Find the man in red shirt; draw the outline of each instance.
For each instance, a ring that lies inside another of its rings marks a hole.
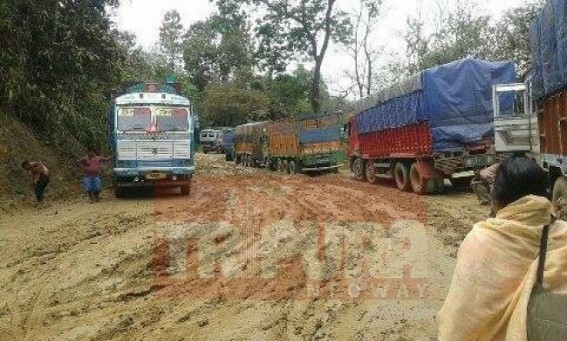
[[[88,150],[87,156],[84,157],[78,160],[77,163],[83,169],[84,175],[83,179],[83,183],[85,190],[88,194],[91,203],[99,201],[99,196],[102,189],[101,171],[102,171],[101,167],[103,162],[107,162],[111,160],[111,156],[104,157],[99,155],[92,148]]]

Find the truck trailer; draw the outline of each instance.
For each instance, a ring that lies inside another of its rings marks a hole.
[[[238,164],[242,163],[245,166],[250,167],[254,167],[262,165],[264,160],[265,151],[266,131],[268,125],[268,121],[251,123],[238,126],[234,129],[234,153],[235,163]]]
[[[376,183],[382,178],[395,180],[398,189],[423,194],[443,191],[446,177],[456,186],[468,185],[475,171],[499,161],[502,155],[495,153],[492,96],[492,84],[515,83],[516,75],[514,62],[498,62],[464,59],[420,72],[391,87],[359,101],[347,122],[348,144],[347,153],[352,171],[356,179]],[[507,111],[513,107],[513,97],[507,96],[500,103],[502,110]]]

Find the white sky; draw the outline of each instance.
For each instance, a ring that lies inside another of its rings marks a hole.
[[[207,0],[122,0],[122,5],[114,12],[114,18],[119,28],[136,34],[139,44],[147,48],[152,48],[157,42],[159,38],[159,29],[164,15],[168,10],[176,9],[180,14],[185,28],[197,21],[206,19],[214,10],[214,6]],[[405,25],[407,16],[416,14],[418,2],[422,2],[422,12],[426,20],[430,18],[435,0],[385,0],[388,11],[374,37],[378,44],[385,46],[385,50],[389,52],[401,51],[404,47],[400,37]],[[323,74],[333,93],[348,86],[349,82],[344,75],[352,68],[352,61],[340,47],[331,46],[326,57],[323,68]],[[528,0],[479,0],[487,14],[498,16],[506,9],[522,5]],[[344,9],[356,8],[357,0],[338,0],[338,6]],[[454,0],[444,0],[449,4]]]

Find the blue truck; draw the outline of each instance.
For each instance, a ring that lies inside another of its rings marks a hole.
[[[194,149],[194,129],[195,117],[192,104],[188,99],[178,94],[174,82],[164,84],[138,84],[127,89],[125,93],[115,98],[111,115],[112,131],[112,142],[115,155],[113,174],[113,184],[116,197],[122,197],[130,188],[149,187],[179,187],[182,195],[190,195],[191,180],[195,172]]]
[[[233,161],[234,159],[234,129],[230,128],[227,128],[224,133],[223,136],[223,150],[225,154],[225,160],[228,161]]]

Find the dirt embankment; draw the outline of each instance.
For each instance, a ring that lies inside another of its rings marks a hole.
[[[446,196],[420,197],[388,187],[356,182],[346,175],[306,176],[286,176],[256,169],[246,169],[223,161],[221,155],[198,155],[199,171],[189,198],[167,193],[154,197],[142,196],[117,201],[107,192],[100,204],[88,205],[83,199],[7,216],[0,223],[0,339],[75,339],[250,340],[316,339],[365,340],[428,340],[436,338],[434,316],[441,305],[450,282],[455,246],[472,221],[482,216],[483,208],[468,210],[461,204],[477,206],[468,193],[450,193]]]
[[[0,189],[0,213],[11,213],[30,208],[34,203],[32,182],[30,173],[23,170],[20,166],[23,160],[41,161],[51,170],[51,182],[47,189],[48,202],[65,200],[80,194],[80,170],[75,166],[74,161],[80,155],[63,157],[55,152],[52,146],[43,143],[35,137],[31,130],[13,118],[4,116],[0,128]],[[71,153],[71,148],[66,152]]]

